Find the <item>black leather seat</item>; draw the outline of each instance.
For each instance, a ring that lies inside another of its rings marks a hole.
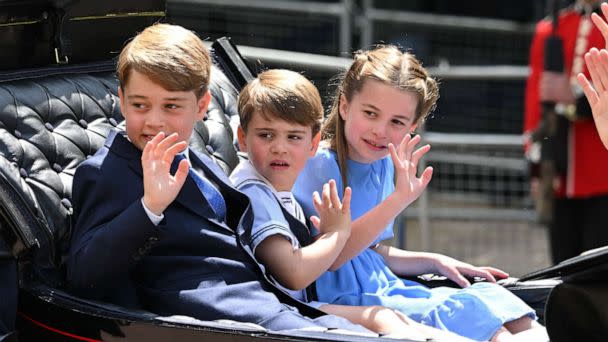
[[[61,286],[63,278],[60,271],[63,254],[70,236],[72,207],[70,200],[73,174],[79,163],[95,153],[102,145],[109,131],[120,125],[122,120],[117,93],[118,84],[115,76],[113,63],[97,63],[63,68],[55,67],[0,75],[0,183],[2,190],[0,196],[0,212],[3,219],[1,229],[13,252],[18,255],[24,255],[31,259],[32,271],[41,274],[50,284]],[[212,100],[205,119],[197,124],[191,140],[191,147],[209,155],[228,173],[237,165],[238,159],[232,143],[233,138],[229,123],[229,117],[236,114],[236,98],[238,94],[235,88],[217,67],[213,67],[211,90]]]

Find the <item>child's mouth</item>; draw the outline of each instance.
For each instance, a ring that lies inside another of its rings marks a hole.
[[[385,150],[387,148],[386,145],[377,144],[372,141],[366,139],[362,139],[366,144],[374,150],[379,151]]]
[[[283,161],[272,161],[270,164],[271,168],[276,169],[285,169],[289,167],[289,165],[287,162]]]

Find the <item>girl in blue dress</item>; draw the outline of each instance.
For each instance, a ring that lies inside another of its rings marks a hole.
[[[418,197],[430,181],[433,169],[429,167],[418,178],[416,174],[418,161],[431,148],[427,145],[416,150],[420,137],[411,138],[410,134],[435,106],[438,95],[437,83],[411,54],[402,52],[394,46],[382,46],[370,51],[358,52],[338,87],[329,116],[322,129],[324,143],[315,156],[309,160],[297,180],[293,190],[295,196],[308,216],[316,213],[310,195],[315,191],[321,191],[324,184],[334,178],[339,188],[352,187],[351,213],[352,217],[352,232],[336,262],[341,266],[335,271],[325,272],[316,283],[319,300],[328,303],[350,305],[380,305],[397,310],[424,324],[457,333],[475,340],[505,341],[509,340],[548,341],[544,327],[537,323],[534,311],[516,296],[495,283],[495,277],[508,277],[506,273],[492,267],[476,267],[439,254],[405,251],[380,243],[393,237],[393,219]],[[402,279],[396,275],[418,275],[427,273],[441,274],[456,282],[463,288],[428,288],[416,282]],[[465,276],[486,278],[489,282],[479,282],[471,285]]]

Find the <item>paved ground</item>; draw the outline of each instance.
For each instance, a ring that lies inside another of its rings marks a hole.
[[[515,277],[546,267],[550,265],[547,231],[545,227],[531,222],[514,222],[459,220],[443,220],[431,220],[430,237],[430,251],[442,253],[477,265],[489,265],[501,268]],[[405,247],[410,250],[420,250],[421,245],[420,231],[417,219],[406,219]]]

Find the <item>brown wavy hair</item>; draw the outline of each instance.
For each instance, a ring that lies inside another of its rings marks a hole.
[[[398,89],[416,94],[418,98],[414,123],[419,124],[423,122],[430,112],[434,110],[439,97],[438,84],[412,53],[403,52],[397,47],[390,45],[381,45],[371,50],[365,51],[356,51],[353,62],[340,78],[329,114],[321,130],[323,142],[336,152],[343,183],[346,188],[348,178],[346,164],[349,152],[344,130],[344,122],[339,112],[340,100],[342,95],[350,102],[355,94],[360,92],[366,80],[375,80]]]
[[[296,72],[283,69],[270,69],[261,73],[241,90],[238,100],[238,110],[240,118],[240,124],[245,132],[255,111],[268,120],[275,118],[311,128],[313,137],[320,131],[323,114],[322,102],[317,88],[304,76]]]
[[[127,83],[132,69],[143,74],[157,84],[169,91],[193,91],[198,99],[208,90],[211,65],[210,55],[200,38],[193,32],[180,26],[167,24],[155,24],[148,27],[129,42],[123,49],[118,59],[117,66],[117,76],[122,89]]]

